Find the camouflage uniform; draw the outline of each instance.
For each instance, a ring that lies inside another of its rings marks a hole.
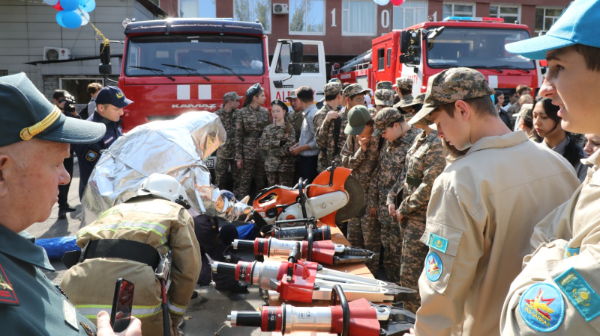
[[[396,81],[396,85],[398,89],[403,89],[407,90],[412,89],[413,84],[413,80],[409,78],[397,78]],[[408,94],[401,97],[400,96],[400,100],[396,105],[395,103],[394,108],[402,108],[402,107],[412,103],[413,98],[412,94]],[[407,120],[411,118],[415,114],[411,113],[405,114],[405,116]]]
[[[264,159],[259,152],[259,140],[263,131],[271,122],[271,118],[269,112],[266,108],[259,106],[257,110],[248,105],[239,110],[236,120],[236,146],[235,160],[243,160],[243,167],[240,173],[240,180],[234,193],[237,198],[241,199],[249,194],[252,177],[254,174],[256,189],[258,191],[264,188],[266,179],[264,167]]]
[[[271,124],[266,127],[260,139],[260,150],[265,152],[265,169],[269,186],[280,185],[293,187],[294,157],[289,151],[291,146],[295,144],[295,131],[293,127],[290,129],[289,133],[285,134],[285,126],[279,126],[275,124]]]
[[[346,139],[346,135],[344,129],[347,123],[347,112],[343,111],[339,112],[339,118],[330,120],[326,120],[327,113],[331,111],[335,111],[335,107],[332,107],[326,102],[320,110],[314,115],[313,124],[315,132],[315,140],[320,151],[318,158],[318,166],[317,171],[321,172],[331,165],[332,161],[335,161],[337,165],[341,165],[341,160],[340,153]],[[324,86],[325,96],[337,94],[341,91],[342,86],[337,83],[329,83]],[[334,134],[336,120],[340,120],[340,128],[338,134]],[[335,140],[336,136],[338,138],[337,145]]]
[[[507,114],[510,122],[511,123],[510,128],[512,130],[514,129],[515,123],[515,119],[513,116],[516,114],[518,114],[521,108],[521,104],[518,103],[520,102],[516,102],[516,103],[511,105],[506,111]]]
[[[374,119],[378,111],[376,106],[384,106],[389,107],[393,106],[393,101],[395,93],[392,86],[392,82],[387,81],[377,83],[376,90],[374,94],[374,98],[375,102],[374,107],[369,108],[369,112],[372,118]]]
[[[373,174],[374,178],[370,182],[369,192],[367,197],[370,208],[377,208],[378,219],[381,224],[381,241],[384,248],[383,262],[385,271],[390,281],[397,282],[399,281],[402,241],[400,227],[396,219],[390,216],[387,207],[387,195],[402,172],[405,162],[406,153],[416,137],[421,131],[411,127],[402,138],[401,137],[390,143],[386,142],[382,148],[380,153],[378,165]],[[383,129],[392,122],[398,119],[401,115],[398,110],[391,108],[385,108],[378,113],[375,119],[375,127],[380,130]]]
[[[222,108],[214,112],[220,119],[226,131],[226,141],[218,150],[216,154],[217,160],[215,168],[215,184],[221,189],[226,189],[226,182],[227,172],[230,165],[235,189],[239,180],[237,165],[235,161],[235,133],[237,109],[227,112]],[[233,100],[243,98],[235,92],[230,92],[223,95],[224,103],[226,103]]]
[[[403,237],[400,281],[401,285],[418,291],[418,280],[422,272],[428,250],[427,246],[419,241],[423,235],[426,224],[426,212],[432,186],[434,181],[444,169],[446,164],[445,157],[445,151],[440,139],[437,138],[437,131],[432,131],[428,136],[424,131],[417,137],[406,155],[406,161],[402,175],[404,179],[398,179],[388,194],[387,201],[388,206],[395,203],[398,192],[401,192],[402,203],[398,206],[398,210],[404,218],[401,224]],[[420,305],[420,297],[417,293],[404,296],[404,308],[415,313]]]
[[[341,153],[342,161],[342,166],[353,170],[351,174],[361,183],[367,197],[372,173],[376,169],[379,157],[379,142],[384,140],[378,136],[372,136],[366,153],[362,150],[358,141],[358,136],[349,135]],[[347,238],[351,246],[363,248],[376,252],[380,251],[380,224],[377,218],[370,218],[369,210],[361,217],[351,219],[348,223],[348,229]],[[374,274],[379,266],[379,255],[376,255],[367,265]],[[370,204],[367,198],[366,204]]]

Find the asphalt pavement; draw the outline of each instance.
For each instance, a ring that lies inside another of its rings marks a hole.
[[[225,336],[230,335],[271,335],[271,333],[261,333],[259,328],[231,328],[226,322],[226,317],[233,310],[256,310],[266,303],[260,295],[258,288],[252,287],[244,294],[233,293],[225,290],[217,290],[207,286],[203,287],[197,286],[195,290],[198,294],[197,298],[190,301],[185,317],[185,324],[182,329],[188,336],[214,336],[217,331],[219,335]],[[76,162],[68,199],[69,204],[78,211],[67,214],[67,219],[58,219],[58,204],[54,206],[50,218],[44,222],[34,224],[26,230],[38,239],[73,236],[84,226],[81,222],[82,212],[78,194],[79,176],[79,170]],[[50,260],[57,272],[45,272],[47,277],[55,284],[59,284],[66,269],[59,260]]]

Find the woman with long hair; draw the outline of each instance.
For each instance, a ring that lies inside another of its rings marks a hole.
[[[271,112],[274,120],[273,124],[268,125],[265,129],[260,140],[260,150],[264,152],[265,160],[265,169],[269,186],[280,185],[291,187],[293,186],[294,170],[294,157],[290,152],[290,148],[295,142],[295,131],[286,116],[288,109],[287,105],[280,100],[274,100],[271,104],[272,108]]]
[[[557,114],[560,108],[552,103],[551,98],[542,98],[535,102],[533,108],[533,125],[536,132],[539,136],[543,138],[542,144],[562,155],[573,166],[580,181],[583,181],[587,175],[587,170],[582,163],[580,159],[586,157],[585,153],[579,144],[562,128],[561,124],[562,118]]]
[[[239,200],[249,194],[253,175],[257,192],[265,187],[265,182],[264,158],[260,155],[259,148],[259,140],[264,130],[270,123],[270,118],[269,111],[265,108],[261,106],[265,102],[266,98],[264,91],[258,82],[252,86],[247,90],[243,106],[238,113],[236,121],[236,152],[235,157],[237,166],[240,171],[238,187],[234,192],[236,196]]]

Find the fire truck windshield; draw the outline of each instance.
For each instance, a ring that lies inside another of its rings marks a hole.
[[[134,36],[129,39],[127,47],[125,74],[130,77],[147,76],[156,76],[155,72],[146,70],[150,68],[159,70],[161,75],[180,76],[212,76],[261,75],[265,73],[263,41],[261,37],[243,36],[228,36],[188,34],[173,34],[171,35],[154,35]],[[228,67],[233,71],[227,71]]]
[[[505,49],[506,44],[530,38],[528,32],[524,30],[502,29],[462,28],[446,27],[444,31],[431,42],[427,54],[427,61],[430,68],[470,67],[518,69],[530,70],[535,68],[532,61],[524,57],[508,53]]]

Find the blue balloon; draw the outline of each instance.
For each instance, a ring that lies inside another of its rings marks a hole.
[[[60,3],[61,7],[66,11],[72,11],[76,10],[79,6],[79,0],[61,0]]]
[[[96,4],[95,0],[82,0],[80,1],[85,1],[85,4],[81,4],[81,8],[88,13],[93,11],[95,9],[96,5]]]
[[[56,16],[56,20],[59,25],[65,28],[75,29],[81,26],[82,22],[82,19],[80,15],[74,11],[68,11],[64,10],[59,12],[58,12]]]

